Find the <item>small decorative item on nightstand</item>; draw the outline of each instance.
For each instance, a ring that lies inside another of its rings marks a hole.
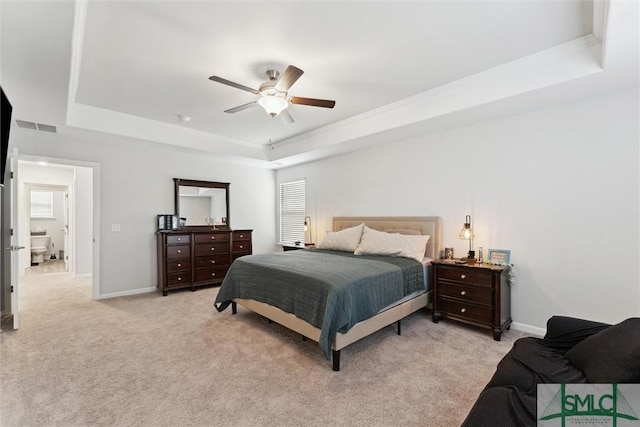
[[[444,259],[449,260],[453,260],[454,256],[454,248],[445,248],[444,251]]]
[[[489,249],[488,254],[487,260],[492,264],[496,265],[509,266],[510,264],[510,250],[493,249]]]

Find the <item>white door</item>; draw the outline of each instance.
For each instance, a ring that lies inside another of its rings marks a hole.
[[[11,296],[11,304],[13,316],[13,328],[18,329],[19,325],[18,292],[19,250],[23,250],[24,246],[19,246],[18,202],[18,149],[14,147],[10,161],[9,166],[12,173],[12,178],[9,183],[10,189],[10,226],[12,230],[11,241],[11,282],[13,289]]]
[[[64,271],[68,272],[69,270],[69,233],[69,187],[67,187],[64,192],[64,216],[63,239],[63,256],[62,258],[64,262]]]

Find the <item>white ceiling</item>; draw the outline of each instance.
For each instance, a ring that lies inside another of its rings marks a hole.
[[[624,28],[638,22],[626,16],[630,2],[576,1],[318,1],[76,1],[59,1],[1,2],[2,26],[0,82],[14,105],[14,118],[56,125],[62,134],[83,128],[205,150],[230,159],[240,159],[267,166],[283,166],[359,148],[361,141],[390,141],[394,134],[409,137],[413,133],[461,124],[501,101],[514,108],[497,108],[502,114],[516,111],[515,98],[527,99],[534,92],[560,86],[602,71],[603,36],[614,20],[623,34],[613,41],[636,39],[629,47],[637,49],[637,30]],[[266,79],[265,70],[272,68],[282,71],[290,63],[306,71],[290,90],[289,95],[337,100],[334,110],[292,104],[288,109],[296,121],[292,125],[270,117],[259,107],[228,115],[222,111],[255,100],[258,96],[208,80],[214,74],[256,89]],[[637,54],[611,54],[611,61],[624,57],[637,72]],[[177,116],[189,115],[192,121],[183,124]],[[565,90],[564,97],[577,96],[575,91]],[[585,85],[576,85],[576,91],[585,92]]]

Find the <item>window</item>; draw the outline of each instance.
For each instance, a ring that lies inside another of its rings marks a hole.
[[[31,218],[54,218],[53,207],[53,192],[51,191],[32,190],[30,193],[30,214]]]
[[[279,239],[281,244],[293,244],[297,242],[305,243],[305,237],[304,225],[305,215],[305,180],[300,180],[280,184],[280,234]]]

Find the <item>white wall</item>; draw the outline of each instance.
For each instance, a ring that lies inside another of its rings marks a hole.
[[[389,141],[388,145],[277,171],[277,183],[306,177],[307,193],[307,213],[313,217],[314,235],[321,237],[331,226],[331,217],[342,215],[437,215],[443,218],[443,246],[453,246],[457,255],[465,255],[469,243],[456,238],[467,214],[471,214],[476,237],[474,247],[511,249],[511,262],[515,264],[516,283],[512,290],[512,317],[518,329],[540,332],[551,315],[561,314],[612,322],[640,314],[639,182],[638,94],[619,95],[593,99],[434,134],[401,142]]]
[[[93,169],[86,167],[75,167],[75,207],[76,211],[74,228],[75,232],[76,249],[75,254],[75,269],[76,275],[83,276],[87,276],[92,274],[93,218]]]
[[[157,214],[174,212],[174,178],[230,182],[230,216],[232,229],[254,229],[254,253],[275,251],[275,188],[274,171],[218,161],[202,153],[171,146],[77,130],[73,130],[73,135],[64,133],[52,135],[12,128],[12,143],[23,154],[98,163],[100,172],[99,180],[100,230],[98,243],[100,256],[99,298],[153,291],[157,285],[155,228]],[[120,224],[121,232],[111,232],[112,224]]]

